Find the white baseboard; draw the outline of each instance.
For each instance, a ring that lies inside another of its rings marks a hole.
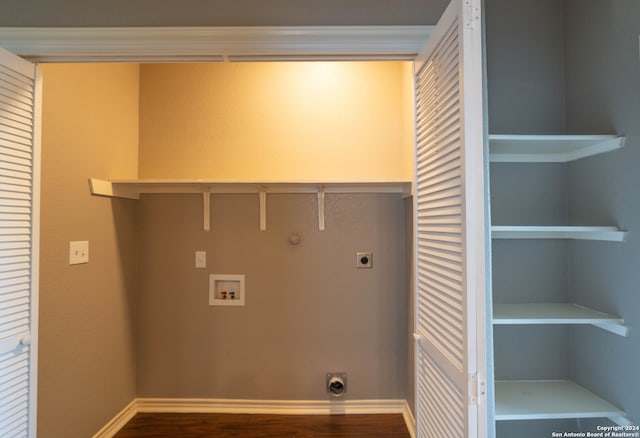
[[[175,399],[153,398],[140,398],[136,400],[138,412],[161,412],[218,413],[278,414],[292,415],[349,414],[369,414],[400,413],[404,412],[405,400],[347,400],[343,401],[315,400],[254,400],[232,399]]]
[[[137,414],[137,400],[135,399],[131,402],[92,437],[94,438],[110,438],[112,437]]]
[[[414,416],[408,402],[404,401],[404,408],[402,413],[405,423],[410,434],[412,438],[415,438],[416,434],[416,425]]]
[[[253,400],[231,399],[167,398],[136,398],[98,432],[92,438],[110,438],[117,433],[136,413],[235,413],[258,414],[303,415],[352,414],[402,414],[411,436],[415,438],[415,423],[408,405],[405,400],[392,399],[388,400],[294,400]]]

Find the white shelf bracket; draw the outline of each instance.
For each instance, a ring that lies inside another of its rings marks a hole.
[[[621,336],[624,337],[628,337],[630,333],[631,328],[629,325],[621,323],[613,323],[615,322],[607,323],[603,323],[593,324],[593,325],[602,329]]]
[[[204,231],[210,231],[210,205],[211,193],[207,191],[203,193],[203,227]]]
[[[260,209],[260,231],[266,231],[267,227],[266,216],[266,207],[267,195],[266,191],[260,191],[259,193]]]
[[[324,186],[320,185],[318,188],[318,211],[319,231],[325,231],[325,191]]]

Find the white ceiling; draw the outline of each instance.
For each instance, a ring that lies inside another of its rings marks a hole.
[[[55,0],[0,0],[0,26],[39,27],[101,27],[142,26],[332,26],[375,25],[428,25],[435,24],[447,5],[449,0]]]

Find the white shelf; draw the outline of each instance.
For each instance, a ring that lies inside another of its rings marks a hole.
[[[393,180],[389,181],[227,181],[205,180],[163,180],[159,179],[139,180],[118,180],[108,181],[91,178],[89,181],[91,193],[95,195],[138,199],[140,194],[201,193],[299,193],[316,193],[321,190],[327,193],[398,193],[407,196],[411,195],[412,185],[410,181]]]
[[[492,239],[571,239],[588,240],[625,241],[627,236],[627,232],[620,230],[616,227],[590,226],[491,226]]]
[[[573,382],[566,380],[552,380],[548,381],[495,381],[495,412],[496,420],[525,420],[548,419],[591,418],[607,418],[621,425],[630,425],[631,423],[625,416],[625,412],[612,404]]]
[[[623,319],[572,303],[538,303],[516,304],[505,304],[495,303],[493,307],[493,324],[500,325],[534,325],[557,324],[586,324],[593,325],[622,336],[629,336],[630,326],[624,325]]]
[[[625,137],[613,135],[489,135],[490,162],[567,162],[590,156],[615,150],[624,147]]]
[[[260,216],[259,222],[261,231],[266,231],[266,208],[267,194],[274,193],[312,193],[318,195],[318,227],[322,232],[325,228],[324,213],[325,193],[389,193],[402,194],[405,198],[412,195],[412,185],[410,181],[393,180],[379,181],[226,181],[204,180],[162,180],[158,179],[140,180],[117,180],[109,181],[90,178],[89,183],[91,195],[135,199],[139,199],[141,194],[201,194],[203,199],[203,226],[205,231],[210,230],[210,195],[214,193],[259,194]]]

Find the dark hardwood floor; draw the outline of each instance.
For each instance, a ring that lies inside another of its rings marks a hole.
[[[411,437],[400,414],[378,415],[275,415],[253,414],[161,414],[139,413],[113,438],[200,437],[225,437],[260,438],[268,437],[297,438],[407,438]]]

